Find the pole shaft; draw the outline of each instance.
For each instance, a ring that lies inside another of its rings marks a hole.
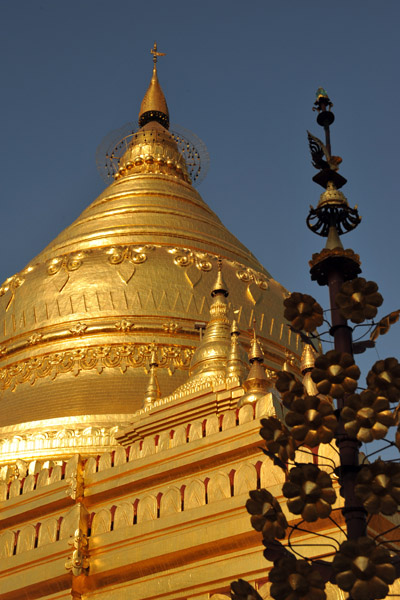
[[[362,505],[356,498],[354,493],[356,472],[359,462],[359,443],[357,438],[346,435],[343,422],[339,415],[338,435],[336,439],[340,455],[341,471],[340,475],[341,491],[345,501],[343,512],[347,527],[348,538],[353,540],[366,535],[366,514]],[[336,269],[332,269],[328,276],[328,282],[331,312],[331,318],[335,350],[352,354],[352,330],[347,324],[347,320],[342,317],[335,303],[335,299],[344,281],[342,273]],[[345,399],[338,399],[337,406],[340,411],[344,407]]]

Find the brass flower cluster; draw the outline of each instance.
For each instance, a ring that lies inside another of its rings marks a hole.
[[[277,379],[275,383],[275,388],[280,392],[281,396],[282,402],[286,408],[290,408],[291,405],[294,399],[300,397],[304,394],[304,388],[301,382],[299,382],[293,374],[287,371],[279,371],[277,374]]]
[[[360,371],[356,364],[351,354],[332,350],[317,357],[314,368],[311,373],[311,378],[316,384],[319,393],[337,398],[342,398],[345,393],[353,393],[357,387],[357,382],[360,376]]]
[[[400,315],[400,310],[396,310],[381,318],[371,333],[370,340],[375,341],[381,335],[385,335],[389,330],[392,324],[396,323],[399,319]]]
[[[366,281],[364,278],[358,277],[350,281],[345,281],[342,286],[340,292],[336,295],[335,302],[338,307],[341,314],[345,319],[349,319],[354,323],[359,324],[363,322],[367,319],[373,319],[377,313],[377,307],[381,306],[383,299],[381,295],[378,291],[378,285],[372,281]]]
[[[291,324],[294,329],[299,330],[303,330],[310,333],[323,324],[323,311],[321,307],[311,295],[294,292],[284,300],[285,311],[284,312],[284,316]]]
[[[231,596],[232,600],[263,600],[256,590],[246,581],[242,579],[237,579],[239,580],[231,582]]]
[[[246,503],[246,509],[251,515],[251,524],[256,531],[262,532],[263,539],[268,542],[278,539],[284,539],[288,524],[286,518],[283,513],[277,500],[273,497],[271,493],[264,489],[249,491],[250,498]]]
[[[265,419],[261,419],[261,425],[260,436],[264,439],[267,450],[271,453],[279,457],[282,462],[286,462],[294,459],[296,446],[293,438],[286,426],[281,423],[276,417],[270,417]]]
[[[291,429],[291,434],[296,442],[305,444],[309,446],[314,447],[321,443],[328,443],[333,439],[337,426],[337,421],[332,404],[329,400],[319,398],[318,396],[311,396],[307,395],[300,398],[295,398],[292,402],[290,408],[285,417],[285,422]]]
[[[320,518],[324,518],[328,517],[336,500],[336,493],[332,486],[332,481],[330,476],[315,465],[310,463],[295,467],[291,469],[287,480],[284,484],[282,490],[284,496],[288,498],[287,508],[294,514],[300,514],[305,521],[309,522],[313,522]]]
[[[398,402],[400,399],[400,365],[396,358],[391,357],[386,359],[377,361],[367,375],[367,384],[369,389],[386,398],[391,402]]]
[[[390,555],[387,549],[382,546],[377,546],[374,541],[365,537],[352,541],[346,541],[341,544],[340,549],[335,555],[332,563],[336,576],[336,584],[343,590],[348,592],[353,600],[374,600],[383,598],[388,594],[389,585],[393,583],[396,577],[395,567],[391,563]]]
[[[341,412],[341,416],[344,423],[344,427],[347,433],[352,436],[356,436],[358,440],[365,443],[384,438],[387,434],[388,428],[395,424],[395,418],[389,406],[389,402],[387,398],[367,389],[359,394],[351,394],[346,399],[346,403]]]
[[[276,600],[326,600],[325,584],[319,572],[315,569],[305,560],[298,560],[293,557],[285,557],[276,561],[269,574],[269,579],[271,583],[270,594]]]
[[[365,508],[370,514],[374,514],[381,513],[387,515],[393,515],[397,512],[400,502],[400,464],[396,463],[383,461],[379,459],[372,464],[363,466],[356,477],[355,495],[362,501]]]

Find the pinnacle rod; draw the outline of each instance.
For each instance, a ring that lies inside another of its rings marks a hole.
[[[325,137],[325,144],[329,154],[331,157],[331,147],[330,132],[330,128],[328,124],[324,125]]]

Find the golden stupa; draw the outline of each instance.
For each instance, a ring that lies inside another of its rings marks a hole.
[[[301,344],[283,319],[284,288],[275,281],[251,253],[225,227],[192,186],[186,163],[169,128],[168,108],[157,77],[157,47],[153,47],[154,71],[140,110],[138,127],[120,161],[113,182],[79,217],[20,272],[7,280],[0,289],[1,331],[0,356],[0,600],[229,600],[230,581],[245,577],[265,599],[269,598],[268,563],[263,559],[261,539],[244,508],[250,490],[265,487],[285,505],[280,491],[283,475],[260,450],[259,420],[267,416],[282,416],[273,382],[275,373],[284,366],[300,377]]]
[[[170,131],[167,104],[158,80],[155,50],[153,75],[140,109],[138,130],[120,161],[114,182],[70,225],[21,271],[7,280],[0,289],[1,332],[0,347],[0,447],[3,462],[13,458],[46,458],[65,455],[67,448],[87,454],[113,445],[116,431],[130,422],[133,414],[143,405],[152,348],[157,354],[157,375],[161,396],[168,396],[187,381],[192,357],[201,337],[201,329],[209,319],[210,294],[217,272],[219,258],[229,293],[227,315],[231,322],[235,309],[240,330],[245,332],[256,322],[257,334],[264,348],[266,366],[273,370],[281,368],[287,347],[295,354],[300,352],[297,336],[292,336],[283,318],[282,302],[285,292],[250,252],[223,225],[193,187],[183,158]],[[207,376],[220,375],[217,369],[207,369]],[[241,340],[248,346],[251,338],[242,335]],[[219,348],[224,360],[226,348]]]

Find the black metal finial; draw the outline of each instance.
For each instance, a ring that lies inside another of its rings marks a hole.
[[[331,109],[333,105],[325,89],[321,87],[316,91],[316,100],[314,103],[313,110],[318,112],[317,120],[318,124],[324,128],[325,134],[325,145],[320,139],[308,132],[308,138],[313,166],[320,171],[313,177],[313,181],[317,183],[326,189],[329,183],[333,183],[338,190],[348,181],[338,173],[339,166],[342,161],[341,157],[332,155],[331,149],[330,130],[330,126],[334,121],[335,117]]]
[[[328,237],[332,227],[336,229],[337,235],[341,235],[354,229],[361,221],[356,208],[350,208],[345,197],[339,189],[348,181],[337,172],[342,161],[342,157],[332,155],[330,137],[330,126],[335,119],[331,109],[333,105],[325,89],[318,88],[313,109],[318,112],[317,123],[325,129],[325,145],[319,138],[308,132],[308,140],[313,166],[319,171],[312,179],[325,189],[316,208],[311,207],[307,220],[308,227],[315,233],[324,237]]]
[[[324,127],[325,134],[326,140],[326,146],[330,154],[331,153],[330,134],[329,127],[334,121],[335,117],[331,109],[333,105],[325,89],[321,87],[316,91],[316,100],[314,103],[313,110],[318,112],[317,121],[320,126]]]

